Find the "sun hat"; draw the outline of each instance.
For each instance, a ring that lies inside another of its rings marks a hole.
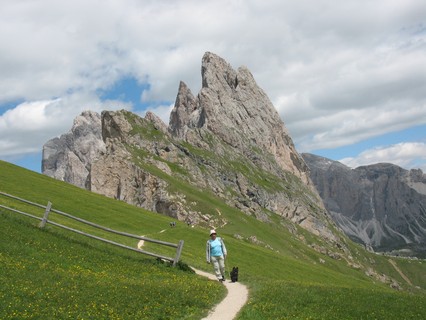
[[[216,234],[216,231],[213,229],[211,229],[210,232],[210,237],[212,234]]]

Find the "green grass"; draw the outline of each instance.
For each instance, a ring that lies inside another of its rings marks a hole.
[[[290,283],[286,281],[270,281],[268,286],[263,286],[255,295],[259,295],[259,299],[253,298],[243,312],[240,318],[247,319],[322,319],[326,320],[355,319],[423,319],[426,311],[426,307],[424,297],[415,296],[399,293],[370,289],[350,288],[328,285],[307,285],[299,283]]]
[[[224,295],[222,288],[214,283],[180,270],[130,252],[125,251],[54,229],[40,230],[31,223],[18,216],[2,213],[0,217],[2,227],[0,235],[0,260],[1,270],[0,283],[1,319],[170,319],[199,319],[205,310]],[[192,299],[195,293],[198,299]]]
[[[44,230],[37,228],[38,221],[0,209],[0,319],[48,318],[75,319],[199,319],[206,315],[209,309],[226,294],[219,283],[208,281],[182,268],[174,268],[156,262],[154,258],[111,246],[50,225]],[[426,319],[426,262],[422,260],[393,259],[414,285],[408,285],[391,265],[386,257],[366,252],[359,246],[346,239],[354,260],[364,268],[360,269],[350,268],[344,260],[336,260],[312,250],[307,244],[322,242],[297,226],[291,233],[290,223],[269,212],[271,223],[263,223],[226,205],[212,194],[169,179],[174,188],[182,187],[196,203],[200,211],[217,215],[218,210],[227,222],[225,227],[218,229],[219,234],[224,238],[229,252],[228,271],[235,265],[240,267],[240,280],[250,288],[250,300],[237,319]],[[182,238],[185,242],[182,256],[183,266],[187,264],[209,271],[211,267],[205,263],[205,242],[207,238],[207,228],[189,227],[178,221],[176,228],[170,228],[169,223],[172,219],[104,197],[30,171],[0,161],[0,190],[42,204],[52,201],[54,208],[121,231],[177,243]],[[397,291],[365,274],[365,269],[370,267],[396,279],[405,290]],[[136,247],[138,240],[106,234],[102,231],[83,226],[78,228]],[[39,217],[43,216],[43,209],[35,209],[0,196],[0,203],[31,212]],[[146,243],[145,250],[173,256],[175,249]],[[74,221],[52,214],[52,219],[77,228]],[[257,245],[249,239],[254,236],[258,241]],[[303,236],[305,243],[299,240]]]

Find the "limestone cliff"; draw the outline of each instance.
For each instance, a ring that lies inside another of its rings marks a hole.
[[[75,118],[72,128],[69,132],[51,140],[44,144],[42,158],[42,172],[47,175],[83,188],[90,188],[90,184],[88,181],[88,177],[91,170],[91,164],[98,155],[106,149],[102,139],[101,128],[101,117],[97,112],[87,111]]]

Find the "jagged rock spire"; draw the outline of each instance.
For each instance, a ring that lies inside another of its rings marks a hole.
[[[198,96],[194,97],[188,87],[181,81],[175,105],[170,117],[169,129],[173,136],[180,139],[186,139],[188,130],[202,128],[211,132],[236,149],[240,151],[247,156],[255,146],[273,155],[278,164],[284,169],[300,177],[304,182],[309,183],[307,173],[308,169],[301,157],[297,152],[285,126],[278,113],[265,93],[257,84],[249,70],[245,67],[241,67],[236,71],[222,58],[210,52],[206,52],[202,59],[202,88]]]
[[[182,80],[179,85],[178,93],[175,102],[175,106],[170,115],[169,130],[173,136],[180,138],[184,137],[187,129],[191,122],[191,116],[194,118],[200,118],[197,114],[197,110],[199,110],[199,104],[198,100],[194,97],[191,91],[185,83]]]

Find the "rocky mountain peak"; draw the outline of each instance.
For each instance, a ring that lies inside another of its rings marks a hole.
[[[182,82],[179,87],[176,103],[170,117],[169,130],[175,137],[192,142],[193,135],[188,134],[191,130],[202,129],[210,132],[235,149],[246,156],[251,157],[254,148],[259,148],[271,154],[282,169],[290,172],[302,179],[305,183],[309,184],[308,169],[303,160],[297,152],[285,126],[278,113],[264,91],[258,86],[249,70],[245,67],[241,67],[236,71],[222,58],[212,53],[208,52],[203,55],[201,71],[202,75],[202,87],[197,97],[194,97],[188,87]]]
[[[215,54],[210,52],[206,52],[202,59],[202,66],[201,70],[202,80],[202,88],[209,88],[215,91],[220,92],[229,88],[229,90],[234,90],[238,84],[236,71],[222,58]]]
[[[226,225],[226,220],[212,207],[209,213],[201,212],[199,208],[205,208],[197,202],[189,191],[192,187],[213,194],[228,205],[265,222],[270,222],[273,213],[333,242],[339,238],[330,227],[330,221],[320,198],[308,176],[308,167],[297,152],[280,116],[263,90],[258,86],[249,70],[244,66],[235,71],[225,60],[209,52],[202,57],[202,88],[196,97],[184,82],[180,82],[174,108],[171,113],[168,128],[157,116],[149,112],[142,118],[128,111],[102,111],[101,120],[96,122],[96,128],[88,125],[87,130],[94,130],[92,135],[79,136],[73,130],[68,138],[72,140],[84,139],[103,142],[97,153],[86,165],[86,160],[81,163],[88,170],[82,174],[89,190],[192,223],[213,226]],[[52,144],[52,139],[43,147],[56,155],[59,162],[51,161],[43,169],[44,174],[55,175],[55,168],[69,166],[69,161],[58,156],[64,152],[61,144]],[[67,148],[76,153],[81,147],[79,143]],[[65,181],[76,182],[65,177]]]

